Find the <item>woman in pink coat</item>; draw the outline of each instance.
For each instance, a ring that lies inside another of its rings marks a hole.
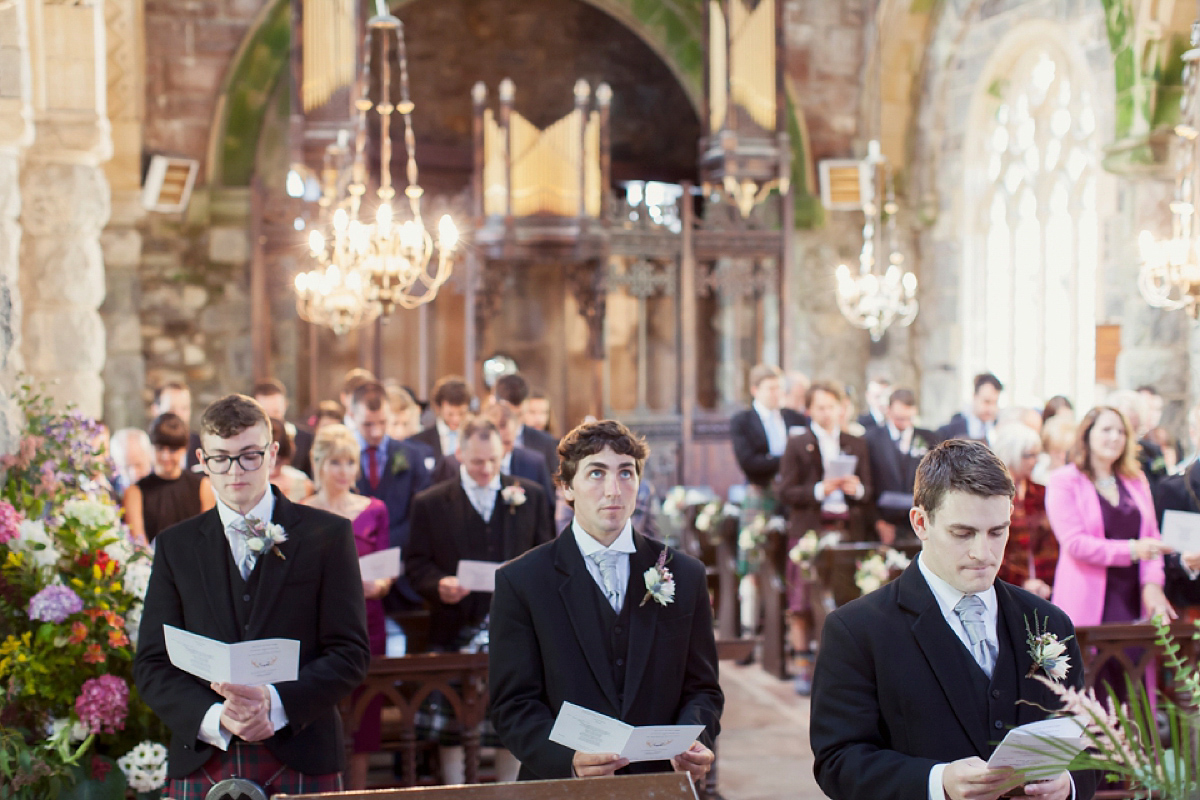
[[[1125,623],[1158,614],[1176,616],[1163,591],[1164,577],[1162,555],[1171,549],[1161,542],[1149,485],[1138,466],[1136,438],[1126,418],[1114,408],[1101,406],[1091,410],[1079,424],[1073,463],[1051,474],[1046,493],[1046,513],[1061,548],[1051,600],[1065,611],[1077,627],[1109,622]]]

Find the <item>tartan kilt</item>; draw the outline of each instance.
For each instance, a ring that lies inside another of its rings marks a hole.
[[[434,742],[441,746],[462,746],[462,728],[455,716],[453,707],[442,693],[434,691],[424,700],[414,717],[416,738],[420,741]],[[480,744],[484,747],[503,747],[489,717],[486,717],[480,726]]]
[[[333,773],[322,775],[307,775],[284,765],[263,745],[235,740],[228,751],[218,751],[199,769],[184,778],[169,781],[162,796],[176,800],[204,800],[215,783],[236,776],[252,781],[263,787],[269,797],[279,794],[304,794],[343,791],[342,773]]]

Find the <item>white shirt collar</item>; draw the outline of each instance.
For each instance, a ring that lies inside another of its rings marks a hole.
[[[947,582],[932,572],[924,563],[923,559],[918,555],[917,560],[919,569],[933,593],[944,616],[948,618],[957,616],[954,611],[955,606],[966,595],[952,586]],[[988,618],[994,622],[997,616],[998,604],[994,584],[984,592],[978,593],[978,597],[983,600]]]
[[[831,431],[827,431],[824,429],[814,421],[810,421],[810,426],[814,434],[820,439],[836,439],[840,440],[840,429],[836,428]]]
[[[579,524],[577,518],[572,521],[571,528],[582,555],[586,558],[595,552],[609,550],[624,553],[635,553],[636,549],[632,536],[632,526],[631,521],[627,521],[623,529],[614,542],[607,548],[585,531]]]
[[[469,475],[464,465],[460,465],[460,479],[465,490],[469,492],[476,491],[486,491],[495,492],[501,490],[501,482],[499,473],[497,473],[489,483],[485,485],[479,485]]]
[[[252,517],[264,523],[272,521],[275,502],[274,494],[269,485],[262,498],[244,517]],[[229,525],[243,516],[225,504],[218,495],[216,499],[216,505],[223,527],[228,529]]]
[[[752,407],[761,418],[766,419],[782,415],[780,409],[772,410],[768,409],[756,400],[752,401]]]
[[[505,475],[511,475],[511,468],[513,451],[509,451],[504,456],[501,463],[500,474]]]

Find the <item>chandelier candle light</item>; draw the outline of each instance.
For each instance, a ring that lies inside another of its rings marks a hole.
[[[324,267],[296,276],[297,303],[302,317],[340,333],[378,317],[387,317],[397,308],[413,309],[434,299],[451,272],[458,231],[448,214],[439,220],[437,235],[438,257],[432,269],[434,242],[421,215],[422,188],[418,182],[406,49],[402,21],[388,13],[385,0],[376,0],[377,15],[369,19],[359,96],[355,103],[357,118],[354,160],[345,195],[341,195],[338,171],[327,156],[324,205],[333,208],[331,238],[316,229],[309,235],[309,246],[315,260]],[[379,116],[380,176],[374,221],[359,219],[367,187],[367,113],[374,108]],[[391,175],[393,156],[391,125],[396,112],[402,117],[407,158],[404,194],[408,201],[409,219],[398,220],[393,204],[396,194]],[[377,76],[371,69],[376,58],[379,64]],[[372,98],[373,81],[379,89]]]
[[[860,252],[858,274],[854,275],[846,264],[839,264],[836,269],[836,296],[839,310],[850,323],[869,332],[873,341],[879,341],[888,327],[895,321],[904,326],[910,325],[918,313],[917,278],[913,273],[903,269],[904,257],[898,245],[896,231],[897,203],[895,199],[891,169],[877,140],[870,140],[866,162],[868,200],[863,205],[864,220],[862,248]],[[875,270],[877,246],[885,244],[888,250],[888,267],[882,275]],[[884,174],[884,195],[882,209],[878,200],[877,173],[881,168]],[[881,212],[887,215],[885,229]]]

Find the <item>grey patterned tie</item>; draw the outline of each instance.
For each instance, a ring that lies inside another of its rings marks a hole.
[[[244,549],[244,554],[238,565],[239,571],[244,581],[248,580],[254,566],[257,555],[246,546]],[[239,517],[230,523],[229,528],[243,538],[243,543],[252,532],[249,525],[244,518]]]
[[[621,601],[616,559],[622,555],[618,552],[609,550],[595,551],[589,557],[599,566],[604,586],[605,595],[614,611],[619,613],[621,608]]]
[[[979,665],[990,678],[996,661],[995,645],[988,639],[984,617],[986,609],[984,601],[976,595],[966,595],[953,607],[967,634],[971,647],[972,654]]]

